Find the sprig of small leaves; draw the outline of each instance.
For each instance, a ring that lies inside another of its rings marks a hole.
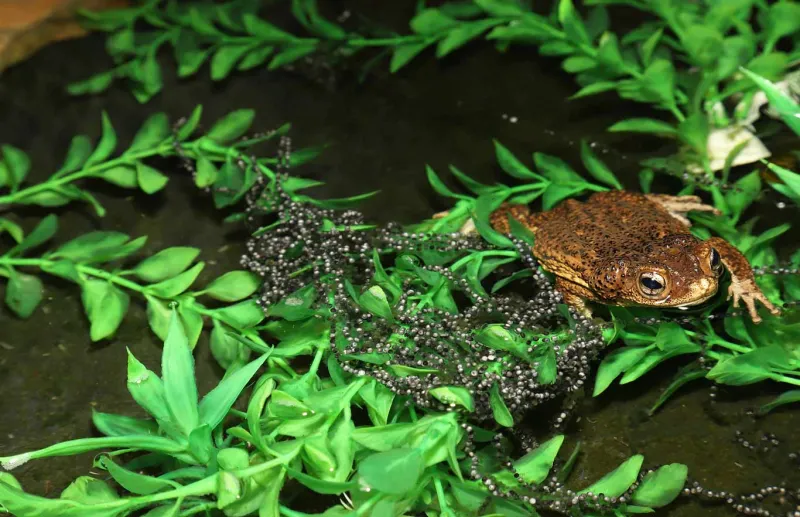
[[[189,140],[200,124],[202,107],[198,106],[191,115],[176,131],[171,128],[166,113],[156,113],[147,118],[127,148],[116,156],[117,135],[107,114],[102,115],[102,135],[95,145],[84,134],[74,137],[61,167],[47,179],[39,183],[26,186],[25,182],[31,169],[31,159],[24,151],[9,145],[0,146],[0,189],[7,188],[8,192],[0,196],[0,206],[35,205],[51,208],[65,205],[73,201],[82,201],[91,205],[99,217],[105,215],[105,209],[92,193],[77,184],[81,180],[96,178],[126,189],[136,189],[151,195],[164,188],[169,177],[148,163],[149,159],[157,157],[180,157],[193,163],[194,181],[198,187],[211,189],[215,204],[219,208],[231,206],[239,201],[261,175],[274,179],[270,166],[277,162],[274,158],[254,158],[245,152],[251,146],[284,134],[290,129],[289,123],[267,134],[253,138],[241,139],[251,126],[254,118],[254,110],[236,110],[221,118],[205,134]],[[7,230],[19,242],[19,231],[13,221],[0,217],[0,233]],[[300,163],[313,157],[315,151],[301,150],[293,156],[293,163]]]
[[[93,25],[103,30],[116,31],[109,41],[109,50],[120,66],[71,87],[73,93],[101,91],[117,76],[134,81],[134,94],[143,102],[161,89],[160,72],[154,55],[165,42],[173,45],[181,78],[195,74],[203,63],[209,59],[212,79],[224,79],[236,68],[244,70],[268,63],[270,69],[286,66],[325,49],[346,56],[371,47],[385,48],[391,55],[390,70],[395,73],[428,48],[436,47],[436,57],[443,57],[479,38],[495,42],[501,50],[511,44],[535,44],[543,55],[563,58],[563,70],[574,74],[581,88],[572,99],[614,91],[623,99],[650,104],[671,114],[672,122],[650,118],[628,119],[615,124],[608,129],[676,138],[683,148],[679,159],[701,164],[710,176],[708,138],[712,129],[729,127],[746,116],[755,91],[753,83],[738,70],[743,66],[771,80],[781,79],[800,56],[796,35],[800,27],[786,20],[800,19],[800,7],[787,0],[771,4],[750,0],[720,7],[683,0],[678,2],[586,0],[587,15],[582,17],[572,0],[558,0],[550,17],[537,14],[516,0],[473,0],[469,2],[449,2],[437,7],[421,7],[409,24],[412,34],[372,37],[356,34],[321,15],[315,0],[292,0],[292,14],[312,36],[299,38],[258,17],[252,2],[233,1],[223,4],[179,7],[177,3],[153,1],[138,9],[90,15]],[[651,15],[654,19],[621,37],[611,30],[606,4],[629,4]],[[137,34],[132,26],[141,19],[156,27],[152,33]],[[740,98],[731,119],[723,103]],[[746,21],[755,10],[760,24],[754,28]],[[778,42],[793,42],[790,50],[777,50]]]
[[[160,339],[165,339],[169,325],[170,306],[175,305],[177,317],[189,337],[190,346],[194,348],[207,321],[212,325],[210,344],[212,353],[222,366],[228,368],[247,359],[251,351],[229,334],[250,339],[263,348],[267,347],[254,328],[264,317],[263,312],[251,297],[260,286],[260,278],[247,271],[230,271],[213,280],[202,290],[190,290],[205,266],[203,262],[194,263],[201,250],[190,247],[174,247],[163,249],[128,268],[122,267],[146,244],[146,237],[133,239],[121,232],[96,231],[82,235],[36,257],[25,256],[28,252],[43,245],[57,233],[57,218],[50,214],[15,246],[0,257],[0,275],[8,278],[5,303],[18,317],[29,318],[43,299],[43,283],[37,276],[24,272],[33,268],[76,284],[81,288],[81,299],[90,327],[90,337],[92,342],[112,338],[129,309],[131,293],[146,301],[148,321],[151,329]],[[225,303],[222,307],[209,308],[198,300],[203,296]]]

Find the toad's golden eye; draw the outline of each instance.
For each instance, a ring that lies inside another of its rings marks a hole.
[[[666,286],[666,281],[662,275],[655,272],[645,272],[640,275],[639,282],[639,288],[643,295],[653,298],[657,297],[664,293]]]
[[[710,255],[710,265],[712,270],[718,275],[722,273],[722,265],[720,256],[718,252],[712,247]]]

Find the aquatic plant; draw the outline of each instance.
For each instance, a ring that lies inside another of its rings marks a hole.
[[[800,58],[797,35],[800,30],[800,5],[784,0],[772,4],[750,0],[727,2],[624,0],[585,0],[586,16],[582,17],[571,0],[558,0],[549,16],[540,15],[518,0],[476,0],[426,7],[423,1],[409,24],[412,34],[378,33],[359,34],[355,29],[323,15],[315,0],[291,0],[292,14],[309,35],[296,36],[259,17],[257,2],[235,0],[222,4],[182,4],[152,0],[134,8],[106,13],[87,13],[89,26],[112,33],[107,47],[118,66],[71,86],[72,93],[100,92],[118,78],[129,81],[137,98],[144,102],[161,89],[159,66],[154,58],[162,45],[172,45],[180,77],[192,76],[208,61],[212,79],[221,81],[236,69],[245,70],[266,64],[271,69],[292,65],[300,60],[321,54],[338,60],[375,47],[383,50],[367,64],[372,67],[380,56],[390,56],[390,70],[395,73],[427,49],[434,48],[439,59],[478,39],[494,42],[501,51],[513,44],[534,44],[542,55],[563,59],[562,69],[574,75],[581,88],[571,99],[615,91],[623,99],[647,104],[668,114],[671,119],[637,118],[617,122],[608,130],[650,134],[677,140],[680,150],[676,158],[703,182],[713,181],[713,172],[732,164],[750,163],[770,154],[749,127],[760,115],[754,83],[738,69],[742,66],[771,80],[780,81],[785,91],[797,93],[796,79],[788,75]],[[646,13],[649,19],[622,36],[612,30],[606,5],[624,4]],[[141,20],[153,29],[144,33],[133,28]]]
[[[593,385],[598,396],[624,371],[623,382],[633,381],[676,352],[699,354],[697,365],[678,377],[659,404],[688,378],[735,384],[771,379],[792,383],[798,366],[774,347],[758,345],[792,334],[796,325],[771,317],[755,328],[733,312],[721,317],[714,304],[700,314],[662,321],[658,312],[613,310],[611,324],[600,324],[570,314],[528,252],[532,237],[519,226],[508,236],[493,231],[485,218],[503,199],[531,202],[539,198],[549,207],[567,196],[609,188],[589,181],[556,157],[536,153],[532,170],[497,141],[494,148],[501,168],[521,184],[481,185],[453,166],[450,172],[475,195],[459,194],[428,167],[428,179],[439,193],[458,200],[449,215],[405,228],[394,224],[378,229],[352,208],[364,195],[342,200],[317,200],[300,192],[318,183],[286,174],[293,156],[283,140],[275,171],[263,164],[241,199],[246,207],[238,218],[254,230],[241,265],[254,273],[230,272],[200,291],[154,294],[116,270],[102,274],[86,257],[122,257],[128,239],[95,233],[17,267],[40,267],[55,260],[73,262],[60,270],[77,270],[92,327],[109,328],[112,311],[91,311],[98,301],[91,277],[103,279],[105,308],[119,306],[121,288],[159,300],[149,309],[151,327],[165,341],[161,377],[128,354],[128,389],[151,417],[144,419],[94,412],[93,423],[106,437],[80,439],[0,458],[5,469],[47,457],[103,450],[94,462],[108,477],[80,477],[55,500],[26,494],[9,473],[0,474],[0,505],[13,515],[123,515],[146,510],[153,515],[191,515],[217,509],[228,515],[309,515],[292,509],[293,481],[317,494],[342,496],[323,515],[395,515],[411,512],[444,515],[527,515],[539,509],[570,515],[632,514],[667,505],[680,494],[751,511],[761,510],[749,496],[710,490],[687,480],[687,468],[679,463],[643,470],[643,458],[636,454],[600,480],[580,490],[567,485],[580,448],[559,459],[565,437],[561,433],[601,351],[617,338],[626,344],[605,357]],[[732,213],[720,220],[699,220],[695,232],[717,231],[745,252],[757,267],[774,265],[775,255],[768,246],[784,227],[754,237],[737,220],[754,198],[728,192]],[[204,318],[212,321],[211,349],[227,372],[217,388],[198,397],[191,353]],[[123,271],[141,278],[171,272],[166,283],[185,275],[197,252],[172,248]],[[542,443],[519,423],[523,414],[547,400],[561,401]],[[613,188],[621,187],[611,171],[584,145],[582,159],[592,178]],[[760,281],[770,299],[795,299],[794,275],[784,285],[765,276]],[[54,219],[47,219],[21,241],[32,245],[53,231]],[[206,309],[196,299],[204,293],[228,302],[246,299],[230,307]],[[758,497],[780,496],[791,505],[800,495],[781,487],[766,487]],[[469,216],[475,217],[479,238],[453,235]],[[791,391],[764,410],[798,399]],[[312,358],[306,371],[292,362],[303,355]],[[247,168],[259,159],[233,162],[234,167]],[[250,393],[243,390],[261,372]]]

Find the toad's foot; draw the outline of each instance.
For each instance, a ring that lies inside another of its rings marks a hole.
[[[728,299],[733,298],[733,307],[738,309],[740,300],[743,301],[746,306],[751,318],[754,323],[758,323],[762,321],[761,317],[757,313],[755,302],[758,300],[774,315],[779,315],[781,311],[770,302],[756,284],[752,281],[737,281],[735,278],[728,289]]]
[[[719,216],[721,212],[712,206],[702,203],[702,200],[697,196],[674,196],[662,194],[647,194],[646,197],[650,200],[660,205],[670,213],[670,215],[678,220],[688,227],[692,224],[685,216],[688,212],[694,211],[709,212]]]
[[[471,216],[462,226],[459,230],[459,233],[463,235],[468,235],[472,234],[477,233],[477,229]],[[440,212],[433,215],[431,219],[441,219],[449,215],[451,211],[443,211],[445,212]]]

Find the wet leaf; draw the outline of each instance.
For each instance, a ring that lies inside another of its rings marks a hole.
[[[660,508],[672,502],[681,492],[684,486],[688,473],[688,469],[686,465],[674,463],[674,464],[664,465],[656,470],[645,475],[638,487],[631,497],[634,504],[653,508]]]
[[[148,194],[152,194],[159,191],[165,187],[168,181],[168,177],[159,171],[141,162],[137,162],[136,166],[137,182],[142,191]]]
[[[631,457],[614,470],[590,486],[578,492],[578,494],[589,493],[598,495],[603,494],[609,497],[616,498],[623,494],[636,480],[644,459],[643,455],[636,455]]]
[[[134,273],[142,280],[146,282],[159,282],[175,276],[184,271],[195,259],[200,254],[200,249],[191,247],[171,247],[160,251],[155,254],[150,256],[138,264],[134,269]]]
[[[10,274],[5,296],[5,303],[17,316],[24,319],[30,317],[40,303],[43,297],[43,286],[41,280],[35,276],[14,271]]]
[[[224,274],[210,283],[202,292],[218,300],[229,302],[238,301],[251,295],[258,289],[261,284],[260,278],[252,272],[243,271],[231,271]]]
[[[200,425],[198,410],[198,394],[195,382],[194,361],[187,337],[176,311],[172,311],[169,331],[164,346],[162,358],[162,369],[164,393],[164,398],[171,416],[170,420],[188,436],[196,428]]]
[[[242,136],[251,126],[255,116],[254,110],[248,109],[242,109],[231,112],[216,122],[208,132],[206,136],[217,143],[222,144],[228,143]]]
[[[490,390],[490,406],[492,410],[495,421],[499,424],[506,427],[513,427],[514,421],[512,416],[503,398],[498,384],[494,384]]]
[[[418,449],[401,448],[373,454],[364,459],[358,466],[358,474],[363,482],[372,488],[382,493],[394,495],[402,495],[411,491],[416,485],[425,467],[422,455]]]
[[[565,439],[565,435],[558,435],[543,443],[538,447],[521,458],[514,462],[514,469],[526,483],[538,485],[542,483],[547,478],[548,474],[552,468],[556,457]]]
[[[474,411],[474,400],[468,389],[456,386],[441,386],[429,390],[428,393],[435,398],[445,404],[454,404],[463,407],[471,412]]]
[[[206,424],[213,430],[224,418],[249,381],[268,358],[268,354],[264,354],[259,358],[242,367],[231,375],[226,377],[210,392],[199,403],[199,417],[201,424]]]
[[[134,137],[131,145],[124,154],[130,154],[139,151],[150,149],[165,141],[171,135],[167,115],[164,113],[157,113],[150,116],[143,124]]]

